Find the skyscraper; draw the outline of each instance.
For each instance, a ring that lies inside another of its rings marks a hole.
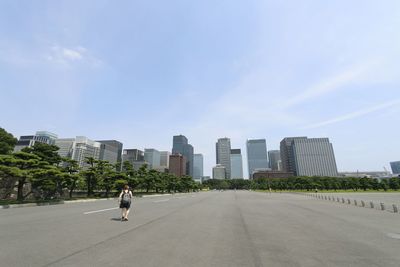
[[[104,160],[107,161],[112,164],[121,163],[122,161],[122,151],[123,145],[121,142],[114,140],[98,140],[97,142],[101,143],[100,150],[100,160]]]
[[[394,174],[400,174],[400,161],[396,161],[394,162],[390,162],[391,167],[393,175]]]
[[[230,160],[231,158],[231,178],[234,179],[243,179],[243,168],[241,150],[239,149],[231,149]]]
[[[281,153],[282,157],[285,156],[286,164],[296,176],[331,176],[333,177],[338,176],[337,167],[332,144],[330,143],[328,138],[310,138],[303,137],[299,138],[284,138],[281,143],[281,148],[284,147],[288,153],[286,155],[282,154],[282,148]]]
[[[171,154],[171,152],[167,151],[160,151],[160,166],[163,168],[169,168],[169,157]]]
[[[146,162],[147,162],[150,169],[159,169],[160,167],[160,158],[161,154],[160,151],[150,148],[152,149],[145,149],[144,152],[144,158]]]
[[[280,149],[282,165],[283,170],[287,172],[291,172],[295,174],[296,174],[295,169],[295,165],[293,152],[293,148],[292,144],[294,140],[305,140],[308,138],[306,137],[288,137],[283,139],[280,143]]]
[[[144,151],[136,149],[124,149],[123,151],[122,158],[122,162],[128,161],[129,162],[130,162],[135,170],[137,170],[143,165],[147,163],[144,160]]]
[[[35,143],[42,143],[50,145],[54,145],[57,138],[57,135],[46,131],[37,131],[35,135],[21,136],[20,137],[14,149],[14,152],[22,151],[21,150],[26,147],[31,147],[35,145]]]
[[[252,139],[247,141],[246,145],[247,149],[248,169],[249,175],[249,179],[252,179],[252,175],[255,170],[257,169],[261,170],[265,170],[268,169],[267,149],[266,144],[266,140],[264,139]]]
[[[84,168],[88,168],[90,166],[86,162],[87,158],[93,158],[96,160],[100,159],[100,151],[101,143],[91,140],[84,136],[78,136],[75,138],[56,139],[55,144],[57,146],[60,148],[58,154],[63,157],[67,157],[77,161],[79,166]]]
[[[186,161],[186,175],[193,177],[193,165],[194,151],[193,146],[188,143],[188,139],[184,136],[183,135],[179,135],[177,136],[173,136],[173,143],[172,154],[180,154],[184,156]]]
[[[196,180],[201,180],[203,176],[203,155],[201,154],[194,154],[194,161],[193,174],[193,178]]]
[[[184,176],[186,173],[186,160],[184,156],[180,154],[171,154],[170,157],[169,163],[170,165],[169,169],[169,173],[176,175],[178,177]]]
[[[230,156],[231,148],[230,139],[225,137],[226,138],[221,138],[217,140],[216,147],[216,163],[221,165],[225,167],[226,180],[231,178],[231,160]]]
[[[280,150],[272,150],[268,151],[269,168],[271,168],[271,170],[278,171],[280,171],[280,163],[281,159]]]

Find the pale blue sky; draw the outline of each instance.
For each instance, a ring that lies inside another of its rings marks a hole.
[[[205,158],[205,174],[210,176],[215,160],[215,143],[218,137],[231,137],[232,148],[241,148],[245,160],[245,142],[247,138],[266,138],[268,149],[278,149],[280,140],[289,136],[329,137],[334,146],[339,171],[382,170],[391,161],[400,160],[400,1],[355,1],[288,0],[284,1],[119,1],[29,1],[1,0],[0,5],[0,73],[1,111],[0,126],[17,136],[33,133],[37,130],[48,130],[62,137],[86,136],[92,139],[117,139],[124,143],[125,148],[155,148],[161,150],[172,150],[172,135],[185,134],[194,147],[196,153],[203,153]],[[243,172],[247,174],[247,163]]]

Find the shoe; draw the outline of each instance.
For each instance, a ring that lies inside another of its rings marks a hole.
[[[123,219],[126,221],[128,221],[128,218]]]
[[[123,217],[122,216],[121,221],[124,221],[126,219]]]

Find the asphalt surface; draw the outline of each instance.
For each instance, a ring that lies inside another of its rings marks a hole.
[[[315,199],[296,194],[262,193],[243,191],[227,191],[200,193],[139,199],[134,202],[128,222],[120,222],[120,213],[115,200],[0,210],[0,266],[184,266],[351,266],[400,266],[400,215]]]

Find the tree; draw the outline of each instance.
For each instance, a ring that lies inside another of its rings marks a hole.
[[[69,191],[69,198],[72,198],[73,191],[75,190],[78,184],[82,179],[82,177],[79,173],[80,167],[79,169],[78,161],[67,158],[63,158],[62,160],[64,164],[63,163],[62,171],[66,174],[65,177],[65,185],[66,187]]]
[[[126,174],[122,176],[117,179],[121,179],[126,180],[124,184],[123,183],[121,187],[122,189],[123,185],[127,184],[132,188],[136,188],[140,183],[138,176],[138,172],[135,170],[134,169],[132,165],[129,161],[124,161],[122,165],[122,173]],[[143,173],[141,173],[141,175],[146,175]]]
[[[136,176],[138,180],[138,184],[139,186],[143,186],[144,182],[145,179],[148,174],[147,164],[143,164],[139,169],[136,175]]]
[[[64,178],[67,176],[62,172],[60,168],[56,167],[57,166],[48,165],[47,168],[43,168],[35,170],[32,175],[31,181],[32,187],[32,192],[34,192],[36,198],[47,199],[63,197],[64,193],[63,190],[65,186],[65,182]]]
[[[86,184],[87,188],[87,196],[93,196],[95,186],[96,186],[98,181],[97,176],[95,165],[98,162],[92,157],[86,157],[86,162],[89,166],[90,167],[86,170],[82,171],[82,174],[85,179]]]
[[[7,155],[7,156],[0,155],[0,199],[6,199],[10,197],[12,193],[19,178],[23,176],[23,172],[17,167],[13,166],[13,164],[7,165],[6,164],[12,162],[10,161],[14,161],[12,157],[12,156]]]
[[[1,128],[0,129],[0,154],[10,154],[13,150],[17,142],[17,140],[12,134],[7,132],[5,129]]]
[[[56,146],[43,143],[39,143],[37,142],[31,147],[26,147],[21,151],[34,154],[40,157],[41,160],[47,162],[51,165],[58,165],[62,160],[61,156],[56,152],[60,149]]]
[[[35,170],[39,169],[44,166],[46,166],[46,162],[40,161],[40,157],[36,155],[30,153],[22,152],[18,152],[13,154],[13,158],[15,159],[11,164],[21,170],[20,174],[18,178],[17,187],[17,200],[22,201],[29,195],[32,193],[32,189],[24,195],[24,191],[23,190],[25,185],[29,183]]]
[[[96,167],[96,173],[98,178],[99,178],[101,185],[105,188],[106,192],[106,197],[108,198],[109,197],[109,193],[114,186],[117,175],[116,177],[116,172],[115,165],[110,164],[108,161],[101,160],[97,162]]]
[[[142,184],[145,189],[147,194],[150,190],[155,189],[156,182],[158,178],[159,174],[159,172],[153,169],[150,169],[147,174],[142,181]]]
[[[397,191],[400,187],[400,180],[399,178],[393,177],[394,178],[390,178],[389,181],[389,187],[390,189],[395,190]]]
[[[179,179],[178,177],[172,174],[164,174],[163,176],[166,182],[166,188],[168,192],[169,193],[174,192],[174,193],[176,192],[178,187]]]

